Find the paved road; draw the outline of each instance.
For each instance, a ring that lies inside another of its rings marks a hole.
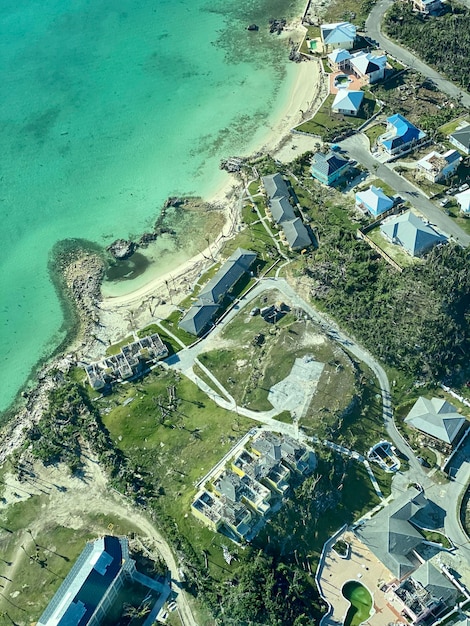
[[[462,246],[470,246],[470,236],[466,233],[448,216],[432,202],[416,187],[386,164],[382,164],[370,154],[368,138],[362,134],[356,134],[338,143],[347,153],[349,157],[364,165],[369,171],[373,172],[406,200],[407,200],[427,218],[429,222],[445,233],[452,236]]]
[[[451,82],[445,79],[435,70],[417,58],[414,54],[395,43],[382,33],[381,26],[382,18],[385,13],[393,4],[395,0],[380,0],[373,8],[366,21],[365,32],[367,37],[377,41],[380,47],[409,67],[418,71],[425,76],[432,79],[441,91],[454,98],[461,97],[464,105],[470,108],[470,94],[462,90]],[[470,6],[470,0],[466,0],[467,6]]]

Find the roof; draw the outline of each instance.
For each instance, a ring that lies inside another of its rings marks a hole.
[[[382,69],[386,66],[387,59],[386,55],[375,56],[370,53],[359,52],[352,55],[350,59],[350,62],[361,74],[366,75]]]
[[[219,304],[221,300],[225,297],[229,289],[234,286],[239,279],[247,272],[256,259],[257,253],[240,248],[238,248],[227,260],[208,283],[204,286],[199,295],[199,299],[210,304]]]
[[[380,230],[394,243],[402,246],[407,252],[413,256],[420,255],[433,246],[437,244],[447,241],[446,237],[438,233],[430,226],[424,223],[422,219],[410,211],[408,211],[400,215],[387,220],[380,226]]]
[[[362,101],[364,97],[364,92],[360,91],[356,91],[345,89],[339,88],[332,105],[332,109],[339,109],[357,112],[360,108]]]
[[[306,248],[312,244],[310,237],[306,228],[299,217],[295,219],[283,223],[282,226],[286,239],[289,245],[293,250]]]
[[[321,36],[324,43],[328,45],[348,41],[354,41],[356,34],[356,27],[352,24],[348,22],[338,22],[340,23],[325,24],[321,25]]]
[[[357,536],[397,578],[401,579],[415,569],[417,564],[411,552],[425,539],[411,523],[414,516],[427,506],[428,502],[423,493],[414,488],[411,488],[374,516],[366,521],[354,531]]]
[[[280,223],[291,220],[295,220],[295,215],[292,207],[286,197],[279,198],[277,197],[271,200],[270,204],[270,208],[273,218],[276,223]]]
[[[118,537],[106,536],[87,544],[39,620],[38,626],[87,626],[98,606],[105,597],[109,588],[121,571],[125,563],[129,561],[127,539]]]
[[[470,149],[470,123],[453,132],[450,136],[468,149]]]
[[[396,114],[389,117],[386,121],[390,128],[377,140],[388,150],[390,150],[424,138],[426,134],[415,126],[400,114]]]
[[[445,442],[450,444],[454,441],[464,424],[466,424],[466,419],[459,414],[453,405],[441,398],[433,398],[430,400],[420,396],[404,421],[421,431]]]
[[[329,176],[335,172],[348,165],[348,161],[344,158],[336,153],[330,151],[327,155],[320,152],[316,152],[313,157],[312,166],[312,170],[321,174]]]
[[[281,174],[277,173],[271,175],[263,176],[262,181],[268,197],[272,199],[276,197],[280,198],[283,197],[289,197],[289,191],[286,183]]]
[[[423,586],[430,594],[436,598],[440,598],[445,602],[449,600],[455,600],[457,595],[457,590],[447,577],[442,574],[436,567],[429,562],[426,562],[412,574],[412,578]]]
[[[351,58],[351,56],[350,52],[344,49],[340,48],[333,50],[329,55],[328,53],[328,58],[331,62],[335,63],[339,63],[343,61],[347,60]]]
[[[209,326],[214,318],[219,308],[219,304],[203,303],[202,301],[198,301],[194,304],[193,304],[177,325],[182,329],[194,335],[199,335]]]
[[[356,193],[356,204],[363,204],[369,211],[375,215],[381,214],[389,209],[393,206],[393,200],[386,195],[381,189],[372,185],[370,188],[364,191]]]
[[[462,211],[467,213],[470,212],[470,189],[466,190],[466,191],[459,193],[455,195],[455,198],[458,202]]]
[[[440,171],[452,163],[460,161],[462,157],[457,150],[452,149],[442,154],[436,151],[432,151],[417,161],[417,165],[428,171],[434,171],[432,170]]]

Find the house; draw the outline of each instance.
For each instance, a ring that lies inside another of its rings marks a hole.
[[[356,207],[362,210],[366,210],[375,217],[387,211],[393,207],[394,201],[383,192],[381,188],[372,185],[369,189],[356,193]]]
[[[311,173],[314,178],[327,185],[331,185],[347,172],[350,166],[348,160],[334,152],[330,151],[327,155],[320,152],[315,153],[312,159]]]
[[[438,398],[427,399],[423,397],[419,397],[405,419],[405,423],[420,431],[429,437],[431,441],[443,442],[450,447],[455,446],[460,440],[467,428],[470,425],[465,418],[458,413],[455,407],[444,399]]]
[[[103,619],[116,599],[119,591],[127,581],[131,580],[136,572],[135,567],[135,561],[129,557],[127,538],[121,537],[105,536],[87,544],[47,607],[39,619],[37,626],[97,626]]]
[[[440,13],[442,9],[442,4],[441,0],[412,0],[413,10],[417,11],[425,15]]]
[[[402,612],[412,624],[432,624],[443,614],[455,606],[458,594],[457,589],[445,575],[429,562],[425,562],[403,582],[394,591],[395,602],[402,608]]]
[[[281,224],[284,222],[294,220],[296,216],[292,207],[287,198],[288,197],[275,197],[270,201],[268,209],[274,222],[277,224]]]
[[[455,199],[456,199],[460,206],[460,211],[465,215],[470,215],[470,189],[462,192],[455,195]]]
[[[416,162],[416,168],[424,177],[432,182],[438,182],[447,178],[453,174],[457,169],[462,159],[458,151],[452,149],[442,154],[441,154],[434,150]]]
[[[349,69],[349,62],[351,55],[348,50],[341,48],[337,48],[327,55],[328,63],[330,67],[334,72],[342,70]]]
[[[325,24],[321,25],[321,40],[325,51],[330,51],[336,48],[340,48],[348,50],[353,49],[356,37],[356,27],[352,24],[348,22],[338,22],[340,23]]]
[[[282,238],[283,238],[291,250],[302,250],[312,244],[308,231],[300,219],[296,217],[293,209],[288,199],[290,196],[286,183],[279,173],[274,175],[266,176],[262,178],[268,198],[268,205],[266,211],[267,216],[271,218],[273,222],[280,226],[283,232]]]
[[[226,297],[240,279],[248,272],[255,261],[257,256],[255,252],[238,248],[227,260],[201,291],[197,300],[190,308],[178,324],[180,328],[191,334],[199,336],[209,328],[220,309]]]
[[[470,125],[468,122],[464,122],[461,126],[454,131],[449,137],[449,142],[453,145],[459,150],[468,156],[470,153]]]
[[[364,84],[372,84],[384,78],[387,61],[387,55],[382,55],[378,56],[361,51],[351,55],[349,61],[349,68],[356,77],[362,79]]]
[[[422,561],[418,557],[415,551],[424,540],[424,536],[418,531],[414,521],[421,511],[430,505],[424,494],[413,487],[394,500],[375,515],[356,528],[355,533],[358,537],[388,569],[398,580],[402,580],[420,565]]]
[[[410,150],[424,140],[426,134],[415,126],[400,114],[396,114],[387,118],[387,131],[377,139],[378,145],[382,147],[389,155],[393,155],[406,152]]]
[[[281,197],[289,198],[289,191],[286,183],[283,177],[278,173],[270,175],[264,176],[262,178],[263,185],[266,192],[268,198],[271,200],[275,198],[283,198]]]
[[[219,531],[223,526],[229,529],[237,539],[246,539],[252,531],[256,519],[243,503],[239,502],[235,503],[220,498],[203,489],[197,495],[191,506],[191,511],[194,516],[215,532]]]
[[[294,251],[304,249],[312,245],[312,242],[309,233],[299,217],[295,219],[281,223],[285,239],[290,249]]]
[[[349,90],[346,88],[339,88],[332,104],[332,112],[352,116],[357,116],[359,112],[364,96],[364,91]]]
[[[218,479],[213,482],[213,486],[215,494],[226,499],[232,503],[242,502],[257,513],[263,516],[267,514],[271,507],[270,502],[272,493],[270,490],[248,474],[239,475],[231,470],[224,470]]]
[[[422,219],[409,210],[401,215],[388,218],[380,227],[381,232],[390,242],[401,246],[406,252],[412,256],[420,256],[427,252],[435,245],[446,242],[447,238],[433,229],[430,225],[424,223]]]

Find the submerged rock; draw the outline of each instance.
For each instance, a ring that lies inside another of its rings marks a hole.
[[[118,239],[111,244],[107,249],[116,259],[120,260],[124,260],[130,257],[134,253],[136,249],[136,245],[134,242],[122,239]]]
[[[255,24],[250,24],[247,28],[248,31],[258,31],[259,29],[259,27]]]

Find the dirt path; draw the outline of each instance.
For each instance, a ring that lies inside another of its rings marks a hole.
[[[108,486],[106,476],[96,461],[90,456],[84,456],[85,466],[81,477],[70,476],[66,468],[62,465],[46,467],[36,462],[32,468],[34,478],[30,477],[27,482],[21,482],[11,473],[5,477],[8,487],[3,494],[6,500],[0,507],[29,498],[29,494],[47,495],[47,511],[53,511],[53,524],[78,530],[86,526],[90,531],[90,518],[96,515],[110,516],[124,521],[140,530],[145,544],[147,539],[153,544],[170,571],[172,580],[177,589],[177,603],[184,626],[197,626],[185,592],[181,589],[181,576],[177,562],[169,545],[161,534],[147,518],[122,496]],[[25,529],[12,559],[17,567],[24,556],[20,543],[24,545],[27,550],[34,546],[31,536]],[[41,515],[28,526],[33,536],[41,535],[51,523],[51,516]],[[14,581],[14,570],[9,568],[9,576]],[[6,585],[3,593],[8,597],[8,589]],[[103,531],[97,525],[96,532]]]

